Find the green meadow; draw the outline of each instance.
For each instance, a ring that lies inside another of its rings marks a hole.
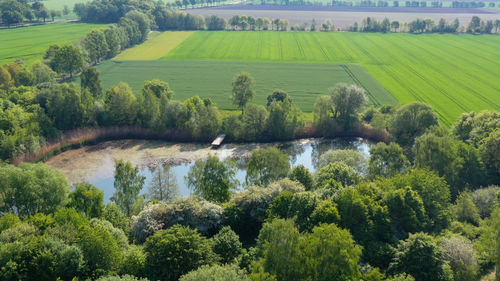
[[[443,123],[449,126],[461,113],[476,110],[489,109],[500,110],[500,53],[497,48],[500,44],[500,36],[491,35],[413,34],[332,33],[282,32],[237,32],[226,31],[222,32],[196,32],[161,59],[173,61],[234,61],[257,62],[306,62],[352,64],[359,64],[401,103],[419,101],[431,104],[438,112]],[[300,82],[310,77],[306,76]]]
[[[41,2],[48,8],[51,9],[59,10],[63,10],[64,6],[66,5],[72,10],[75,4],[79,3],[83,3],[90,2],[90,0],[46,0]]]
[[[281,89],[287,91],[295,103],[304,111],[311,112],[318,96],[327,94],[329,88],[340,82],[360,85],[366,89],[372,104],[397,104],[396,100],[368,74],[362,67],[355,65],[331,64],[288,63],[231,62],[205,61],[108,61],[98,66],[105,89],[111,87],[121,81],[127,81],[135,92],[142,89],[143,81],[157,78],[168,82],[175,93],[175,99],[184,100],[195,95],[211,98],[221,109],[237,109],[230,103],[231,83],[234,75],[242,71],[250,72],[254,77],[256,81],[254,102],[265,105],[267,101],[267,95],[271,94],[274,89]]]
[[[55,19],[76,19],[79,17],[73,11],[74,5],[78,3],[84,3],[92,1],[90,0],[43,0],[45,1],[41,1],[48,9],[53,10],[62,11],[64,8],[64,6],[68,6],[68,8],[72,11],[67,15],[63,15],[60,17]]]
[[[0,29],[0,36],[1,40],[0,49],[0,65],[14,61],[18,59],[24,60],[28,65],[37,60],[42,59],[43,55],[50,45],[57,43],[61,44],[66,43],[78,42],[80,38],[84,37],[89,30],[103,25],[79,23],[57,23],[51,24],[9,29]]]

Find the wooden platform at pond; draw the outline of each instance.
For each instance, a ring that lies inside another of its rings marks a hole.
[[[225,137],[225,135],[223,134],[219,135],[218,135],[215,140],[211,143],[212,148],[219,148],[221,145]]]

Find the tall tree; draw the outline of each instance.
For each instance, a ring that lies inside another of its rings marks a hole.
[[[133,167],[131,163],[126,161],[120,160],[115,160],[115,169],[114,184],[115,192],[111,198],[111,201],[117,204],[127,216],[131,216],[133,206],[138,199],[139,193],[143,187],[145,179],[145,177],[140,175],[138,167]]]
[[[102,59],[106,57],[109,52],[109,49],[104,31],[101,29],[94,29],[88,32],[86,36],[83,40],[83,47],[85,48],[88,58],[91,63],[97,63]]]
[[[96,187],[88,183],[81,183],[76,185],[74,190],[69,194],[69,200],[70,198],[69,206],[80,212],[84,213],[87,217],[92,218],[96,217],[100,218],[104,210],[103,200],[104,192]]]
[[[9,27],[14,24],[15,25],[22,22],[23,20],[23,11],[26,9],[20,1],[12,0],[6,0],[1,2],[0,1],[0,6],[1,18],[4,24],[7,24]]]
[[[55,84],[48,88],[41,91],[38,98],[42,99],[45,95],[46,99],[46,106],[47,114],[52,120],[56,128],[63,130],[70,130],[81,126],[84,121],[84,105],[82,102],[82,96],[79,88],[74,83],[70,84],[65,83],[63,84]]]
[[[61,172],[53,170],[44,164],[22,164],[18,167],[11,165],[4,165],[0,166],[0,177],[2,180],[0,187],[0,213],[4,213],[13,212],[22,217],[35,215],[37,213],[52,213],[62,207],[66,202],[69,189],[69,186],[64,176]]]
[[[33,81],[35,86],[36,85],[43,83],[49,83],[54,81],[57,75],[50,67],[43,63],[39,61],[37,61],[31,65],[31,72],[33,76]],[[1,77],[0,79],[0,85],[1,83]]]
[[[57,49],[54,54],[53,64],[55,68],[54,70],[60,73],[68,73],[72,78],[74,72],[80,70],[84,66],[84,62],[82,52],[77,46],[69,45],[64,45]]]
[[[382,177],[391,177],[395,175],[404,171],[409,164],[409,162],[403,152],[403,149],[396,143],[392,142],[388,145],[381,142],[376,145],[370,148],[370,157],[368,167],[368,172],[370,177],[373,178],[381,176]]]
[[[339,120],[343,123],[345,129],[351,125],[352,121],[357,119],[356,113],[361,110],[367,101],[365,90],[355,85],[349,85],[342,83],[340,83],[330,90],[331,97],[333,105],[333,117]]]
[[[257,251],[259,259],[255,264],[253,271],[260,269],[275,276],[277,281],[292,280],[330,280],[334,279],[340,281],[360,279],[360,272],[358,263],[361,253],[361,247],[355,244],[348,230],[341,229],[334,224],[324,224],[313,229],[312,233],[300,234],[291,220],[275,219],[265,224],[260,232],[257,245]]]
[[[114,57],[120,52],[121,48],[121,44],[119,36],[119,28],[114,26],[112,26],[104,30],[104,33],[107,45],[108,45],[108,49],[107,58],[112,58]]]
[[[301,165],[297,165],[299,166],[295,166],[290,172],[289,177],[292,180],[300,182],[305,188],[306,190],[310,190],[313,188],[314,184],[314,179],[312,175],[308,169],[305,166]]]
[[[321,135],[325,136],[329,136],[329,135],[334,132],[330,132],[332,125],[332,121],[331,114],[333,105],[330,97],[326,96],[321,96],[317,98],[314,108],[313,126]]]
[[[171,169],[171,165],[164,164],[156,167],[153,171],[153,176],[152,180],[149,185],[148,192],[148,198],[152,200],[164,201],[168,202],[174,199],[179,196],[179,191],[177,183],[174,172]]]
[[[255,84],[255,80],[250,74],[246,72],[242,72],[233,78],[232,87],[232,100],[233,104],[240,108],[243,114],[244,109],[246,105],[254,96],[255,92],[253,88]]]
[[[394,259],[390,266],[390,271],[396,273],[406,273],[410,274],[420,281],[444,281],[449,280],[445,270],[445,263],[442,251],[432,236],[422,233],[416,233],[418,234],[413,234],[407,239],[400,242],[396,251]]]
[[[189,187],[193,190],[195,194],[199,195],[207,200],[217,202],[225,202],[229,200],[231,195],[231,191],[236,189],[236,188],[239,183],[235,176],[236,174],[237,167],[235,162],[229,159],[227,159],[220,161],[217,156],[209,155],[207,159],[203,160],[203,159],[196,160],[194,166],[192,166],[186,178]]]
[[[106,103],[108,119],[108,123],[115,125],[131,125],[135,122],[137,114],[137,99],[131,89],[129,85],[121,81],[118,85],[106,91]]]
[[[99,98],[102,94],[102,84],[100,78],[100,74],[96,67],[87,67],[82,71],[80,75],[81,87],[82,91],[86,89],[91,93],[94,98]]]
[[[423,134],[426,129],[434,125],[438,125],[438,116],[433,109],[429,105],[415,102],[403,106],[398,109],[390,122],[389,131],[398,143],[403,146],[411,146],[413,143],[415,138]]]
[[[266,110],[263,106],[257,105],[251,103],[247,105],[243,114],[242,122],[244,128],[242,134],[243,138],[247,140],[256,140],[260,137],[264,130],[268,115]]]
[[[211,241],[199,234],[199,232],[189,227],[176,225],[166,230],[162,230],[157,232],[152,236],[148,238],[144,246],[144,250],[146,253],[146,271],[151,280],[160,280],[173,281],[177,280],[184,274],[196,269],[202,265],[214,263],[217,259],[217,255],[213,252]]]
[[[264,150],[260,148],[253,151],[248,165],[246,179],[247,184],[254,184],[266,186],[273,181],[286,177],[290,169],[290,164],[288,156],[275,147],[270,147]]]
[[[168,108],[167,104],[171,99],[174,93],[170,88],[168,83],[157,79],[154,79],[149,81],[145,81],[139,97],[139,106],[138,119],[142,126],[154,129],[155,130],[162,130],[165,126],[165,121],[166,117],[169,113],[167,112]]]

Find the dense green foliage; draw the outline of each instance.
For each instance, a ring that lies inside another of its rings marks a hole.
[[[198,195],[209,201],[218,202],[225,202],[229,200],[231,196],[231,192],[237,188],[235,187],[239,184],[235,176],[237,167],[235,162],[229,159],[221,161],[215,156],[210,155],[206,160],[197,160],[194,165],[190,170],[186,178],[188,185],[194,192],[194,194]]]
[[[261,149],[254,150],[248,164],[246,180],[248,184],[267,185],[271,182],[287,176],[290,169],[289,161],[287,155],[281,152],[275,147],[270,147],[265,150]]]
[[[103,87],[97,68],[86,67],[81,74],[80,84],[53,83],[58,74],[71,76],[88,64],[115,56],[121,49],[144,41],[152,25],[157,24],[160,29],[201,29],[205,23],[202,18],[171,11],[163,3],[103,0],[77,5],[74,10],[86,21],[118,23],[109,28],[93,30],[82,40],[81,48],[74,45],[50,45],[44,60],[28,68],[20,62],[0,66],[0,159],[17,163],[24,156],[44,151],[46,140],[83,127],[120,126],[157,136],[204,141],[224,132],[229,140],[286,140],[308,134],[322,136],[373,134],[373,138],[388,141],[371,147],[369,160],[357,151],[339,150],[323,153],[314,174],[303,166],[290,167],[290,158],[276,147],[254,150],[246,163],[246,190],[237,190],[236,163],[213,156],[197,160],[186,178],[195,196],[179,198],[168,166],[157,167],[147,193],[141,194],[146,180],[138,168],[123,160],[115,160],[114,192],[109,204],[104,204],[102,191],[87,183],[77,183],[71,189],[63,175],[42,164],[0,165],[0,280],[254,280],[340,280],[473,281],[496,270],[497,280],[500,266],[500,205],[499,180],[500,114],[490,111],[465,113],[449,130],[438,124],[451,125],[449,118],[458,112],[438,104],[437,110],[423,103],[411,103],[401,106],[383,106],[369,89],[354,85],[339,84],[332,88],[329,96],[320,96],[316,103],[312,122],[304,123],[294,96],[283,90],[267,89],[257,105],[249,102],[259,93],[254,90],[255,80],[247,73],[239,73],[232,82],[232,101],[242,114],[220,112],[211,99],[192,96],[182,102],[173,100],[174,94],[169,84],[157,79],[145,81],[140,90],[121,82],[112,87]],[[267,21],[248,17],[237,17],[228,22],[235,29],[264,29]],[[3,20],[20,20],[16,10],[21,3],[9,0],[1,3]],[[362,31],[388,31],[388,22],[363,21]],[[411,93],[418,100],[428,100],[434,88],[445,94],[446,90],[431,82],[426,95],[416,88]],[[495,69],[478,80],[490,81],[476,91],[494,88]],[[495,98],[480,98],[476,106],[496,109]],[[474,19],[469,32],[484,32],[487,24]],[[179,57],[194,50],[184,43],[171,53]],[[210,18],[210,29],[223,29],[226,23],[218,18]],[[286,30],[287,22],[278,19],[271,22],[271,29]],[[430,28],[417,21],[409,27],[415,32],[426,32]],[[221,41],[215,52],[208,43],[205,49],[219,55],[228,48]],[[377,72],[382,60],[370,57],[371,71]],[[374,49],[384,48],[385,43],[371,36]],[[301,55],[311,62],[322,55],[313,52]],[[464,95],[454,103],[462,110],[467,108]],[[439,22],[438,31],[448,32],[450,24]],[[301,39],[283,32],[282,40]],[[369,98],[376,107],[363,108]],[[333,26],[325,23],[320,29],[330,31]],[[431,71],[434,79],[443,78],[440,73]],[[197,5],[186,0],[177,6]],[[206,37],[223,35],[227,33],[206,33]],[[279,61],[292,54],[280,52]],[[226,52],[223,59],[231,59],[234,53]],[[324,39],[323,35],[312,34],[309,38]],[[480,46],[479,50],[488,53],[489,46]],[[441,51],[432,56],[450,57]],[[238,44],[255,38],[250,35]],[[347,74],[350,67],[341,66]]]
[[[148,275],[154,280],[178,280],[179,277],[186,273],[197,268],[202,265],[210,264],[216,261],[217,257],[212,249],[210,240],[200,235],[197,231],[188,227],[174,226],[166,230],[159,231],[145,241],[144,249],[147,259],[147,269]]]

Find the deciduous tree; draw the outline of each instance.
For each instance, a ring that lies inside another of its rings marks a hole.
[[[159,231],[147,239],[144,248],[146,255],[147,266],[146,270],[151,280],[159,280],[174,281],[179,279],[182,275],[198,268],[203,265],[212,264],[217,261],[217,255],[213,252],[211,241],[199,234],[196,230],[178,225],[176,225],[166,230]]]
[[[143,187],[145,179],[145,177],[140,175],[138,167],[133,167],[131,163],[127,161],[119,160],[115,160],[115,168],[114,185],[115,191],[112,197],[111,196],[111,201],[116,203],[117,205],[121,207],[122,211],[129,217],[132,213],[132,208],[135,203],[138,199],[139,193]]]
[[[371,178],[380,177],[391,177],[399,173],[401,173],[409,166],[409,162],[403,152],[403,150],[397,143],[391,142],[388,146],[380,141],[377,145],[370,148],[370,157],[368,167],[368,173]]]
[[[52,63],[55,68],[54,70],[60,73],[66,73],[73,77],[74,72],[78,71],[84,66],[84,62],[82,52],[78,47],[68,44],[69,45],[64,45],[59,48],[55,51],[53,61]]]
[[[174,172],[171,170],[171,166],[167,164],[156,166],[156,168],[153,171],[153,177],[149,185],[147,197],[151,200],[155,200],[168,202],[178,197],[179,195],[179,190],[175,176]]]
[[[271,182],[287,176],[290,169],[290,165],[288,156],[275,147],[270,147],[264,150],[260,148],[252,151],[252,155],[248,164],[246,179],[247,184],[256,184],[265,186]]]
[[[243,114],[246,104],[254,97],[255,93],[253,88],[255,84],[255,80],[250,74],[246,72],[242,72],[233,78],[232,87],[232,100],[233,104],[240,108]]]
[[[231,195],[231,191],[235,190],[239,183],[235,176],[236,174],[237,167],[235,162],[229,159],[219,160],[217,156],[209,155],[207,159],[201,160],[203,159],[196,160],[194,166],[192,166],[186,178],[189,187],[193,190],[195,194],[199,195],[207,200],[217,202],[225,202],[229,200]]]

